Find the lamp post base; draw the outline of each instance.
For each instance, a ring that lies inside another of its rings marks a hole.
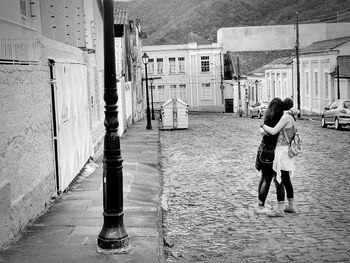
[[[103,249],[98,246],[97,247],[97,252],[103,254],[126,254],[130,252],[131,250],[131,246],[129,245],[127,246],[122,248],[112,249]]]
[[[125,229],[123,221],[123,215],[109,215],[104,212],[104,223],[101,231],[98,237],[97,244],[98,242],[98,251],[105,253],[107,251],[111,251],[111,253],[119,253],[116,251],[123,251],[121,253],[126,253],[131,249],[128,249],[129,245],[129,237]]]

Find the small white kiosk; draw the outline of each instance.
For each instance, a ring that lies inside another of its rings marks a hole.
[[[187,129],[188,127],[188,110],[189,106],[183,101],[182,100],[177,98],[173,98],[166,101],[161,107],[161,111],[162,129]]]

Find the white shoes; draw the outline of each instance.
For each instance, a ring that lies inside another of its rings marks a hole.
[[[270,211],[272,211],[264,206],[262,206],[258,205],[256,208],[256,213],[259,214],[265,214],[269,212]]]

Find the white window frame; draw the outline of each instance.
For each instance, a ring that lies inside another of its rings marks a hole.
[[[180,84],[179,87],[179,98],[183,100],[184,101],[188,100],[187,99],[187,89],[186,84]]]
[[[210,63],[209,58],[210,60],[209,56],[201,56],[201,72],[210,72]]]
[[[154,74],[154,60],[153,58],[149,58],[149,61],[147,66],[148,68],[148,73],[150,74]]]
[[[163,74],[163,70],[164,66],[163,62],[163,58],[157,58],[157,74]]]
[[[310,95],[310,77],[309,70],[305,70],[304,75],[304,83],[305,91],[305,95],[308,96]]]
[[[202,83],[201,94],[201,99],[204,100],[212,100],[211,88],[211,84],[209,83]]]
[[[30,1],[28,0],[19,0],[20,2],[20,13],[22,18],[29,18],[31,16],[30,13]],[[24,6],[24,10],[23,8]]]
[[[171,84],[170,87],[170,98],[177,98],[177,85]]]
[[[162,103],[165,102],[166,97],[165,94],[165,86],[163,85],[158,85],[157,88],[157,98],[158,102]]]
[[[313,94],[315,98],[318,98],[319,96],[319,81],[318,76],[319,78],[318,70],[314,70],[313,73]]]
[[[178,57],[178,61],[179,73],[185,73],[185,57]]]
[[[169,74],[175,74],[176,72],[176,58],[174,57],[170,57],[169,60]]]
[[[330,79],[329,72],[325,71],[323,73],[323,80],[324,88],[323,86],[324,94],[324,98],[328,100],[330,97]]]

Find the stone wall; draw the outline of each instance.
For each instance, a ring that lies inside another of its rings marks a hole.
[[[1,227],[0,236],[0,248],[10,240],[14,238],[27,223],[43,211],[50,200],[51,196],[55,194],[54,159],[53,155],[52,132],[51,92],[49,82],[49,68],[45,66],[29,65],[0,65],[0,173],[0,223]]]

